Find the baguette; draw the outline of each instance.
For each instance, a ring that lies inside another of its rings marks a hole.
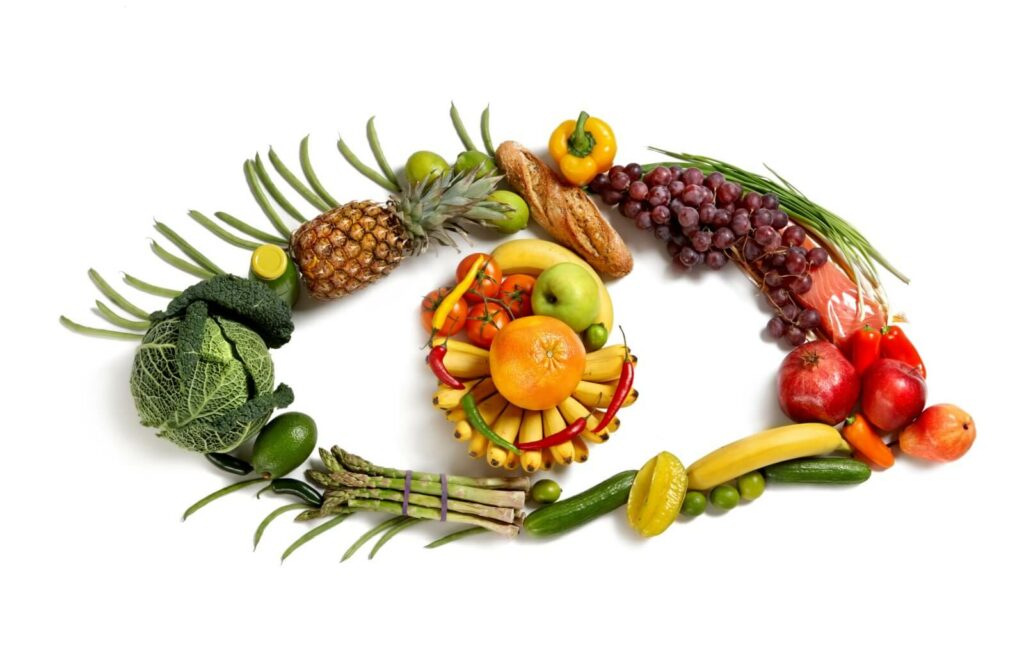
[[[625,276],[632,270],[633,262],[629,249],[617,232],[604,218],[590,197],[580,188],[564,184],[550,167],[521,145],[512,141],[505,141],[497,148],[496,158],[508,181],[529,205],[531,216],[560,243],[574,250],[600,273],[616,278]]]

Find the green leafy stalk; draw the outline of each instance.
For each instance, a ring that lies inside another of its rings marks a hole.
[[[399,478],[380,477],[346,472],[326,474],[313,471],[308,473],[314,481],[330,489],[351,488],[363,488],[404,491],[405,477]],[[448,498],[500,507],[519,509],[525,505],[525,492],[478,488],[448,483]],[[442,486],[437,482],[410,480],[410,492],[438,496],[442,495]]]
[[[489,104],[481,114],[481,133],[484,146],[488,154],[493,158],[495,157],[495,150],[491,140],[490,127],[490,119]]]
[[[151,323],[147,320],[129,320],[117,314],[102,301],[96,300],[96,307],[102,317],[112,324],[125,329],[137,331],[146,331],[149,327]]]
[[[329,490],[326,494],[324,508],[331,509],[343,507],[346,501],[353,498],[374,499],[402,502],[404,498],[404,491],[368,488],[353,488],[340,490]],[[514,522],[516,510],[508,507],[498,507],[486,505],[449,498],[447,502],[447,510],[489,518],[507,523]],[[440,509],[442,502],[440,496],[435,496],[411,493],[408,498],[408,502],[415,505]]]
[[[453,101],[450,108],[450,114],[451,120],[462,143],[467,151],[477,151],[477,148],[468,133],[463,123],[460,115]]]
[[[463,514],[449,512],[446,518],[450,522],[471,524],[489,529],[506,537],[515,537],[519,531],[519,526],[500,523],[491,520]],[[355,499],[349,501],[347,506],[351,509],[367,510],[402,515],[402,504],[387,501]],[[409,506],[404,515],[429,520],[440,520],[440,511],[436,509],[414,506]]]
[[[158,257],[166,263],[177,269],[202,279],[214,278],[215,274],[205,269],[195,265],[171,253],[162,247],[155,241],[151,241],[151,249],[154,253]]]
[[[144,335],[137,333],[133,333],[90,327],[77,323],[62,315],[60,318],[60,323],[70,330],[81,335],[97,337],[111,338],[121,340],[141,340]]]
[[[271,147],[268,151],[268,157],[276,172],[298,193],[311,205],[319,211],[324,212],[330,209],[330,206],[318,195],[303,183],[283,162]]]
[[[200,252],[169,227],[161,222],[156,221],[153,227],[201,267],[215,275],[222,275],[226,272]]]
[[[138,290],[157,296],[167,298],[174,298],[180,294],[180,291],[151,284],[143,281],[124,272],[122,280],[128,285]]]
[[[386,158],[380,145],[374,122],[374,117],[370,117],[367,123],[367,138],[372,152],[384,176],[393,183],[397,185],[398,181],[397,177]]]
[[[285,513],[296,510],[310,508],[305,503],[293,503],[284,505],[276,509],[264,518],[255,530],[253,540],[253,550],[255,551],[266,529],[269,525],[274,520]]]
[[[348,163],[358,172],[391,193],[398,193],[400,189],[397,183],[393,182],[386,177],[375,171],[360,160],[345,143],[340,136],[337,143],[339,151]]]
[[[399,522],[386,531],[376,543],[369,553],[369,559],[373,559],[377,553],[389,540],[402,531],[421,522],[421,519],[409,518]]]
[[[346,551],[341,558],[339,562],[344,562],[355,554],[365,543],[378,534],[406,520],[404,516],[399,515],[395,517],[387,519],[369,530],[358,538]]]
[[[293,218],[300,224],[306,222],[306,217],[284,196],[271,179],[265,167],[259,154],[257,153],[253,164],[258,178],[275,202]]]
[[[280,217],[267,198],[261,187],[258,179],[253,161],[247,159],[243,166],[245,177],[251,193],[260,208],[277,231],[286,239],[290,237],[291,232]]]
[[[489,531],[481,527],[470,527],[468,528],[454,532],[434,540],[423,548],[433,549],[464,538],[484,533]]]
[[[288,245],[288,239],[280,237],[276,235],[268,233],[254,227],[234,216],[224,212],[215,212],[214,215],[223,222],[239,231],[259,240],[284,246]]]
[[[259,247],[260,243],[254,241],[241,238],[229,232],[198,211],[190,210],[188,216],[212,233],[226,242],[240,248],[254,250]]]
[[[107,299],[126,312],[136,317],[143,319],[149,319],[149,313],[134,304],[117,292],[104,280],[100,274],[93,269],[89,269],[88,275],[92,282]]]
[[[183,521],[196,512],[210,503],[226,495],[258,483],[265,482],[261,477],[254,479],[249,479],[233,483],[202,498],[187,508],[182,517]]]
[[[282,563],[296,550],[313,539],[343,522],[352,513],[342,513],[312,529],[301,536],[284,551],[281,557]]]
[[[319,196],[332,208],[338,207],[339,203],[326,189],[321,183],[312,166],[309,156],[308,141],[310,136],[306,135],[300,143],[300,165],[303,173],[310,185]]]
[[[357,455],[345,451],[336,445],[329,453],[321,449],[320,455],[329,469],[328,458],[333,465],[338,465],[331,471],[343,471],[348,470],[371,475],[405,479],[405,471],[375,465]],[[530,486],[530,479],[526,477],[484,477],[480,478],[449,475],[447,479],[449,485],[465,485],[477,488],[527,491]],[[412,471],[412,479],[417,481],[440,482],[440,474],[427,472]]]

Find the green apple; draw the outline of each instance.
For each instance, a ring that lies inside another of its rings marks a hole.
[[[591,325],[581,333],[581,337],[587,352],[593,352],[601,349],[607,342],[609,336],[608,331],[602,323],[596,323]]]
[[[512,207],[512,211],[508,213],[504,219],[493,222],[496,229],[502,233],[507,234],[515,233],[523,229],[527,226],[530,214],[528,205],[519,195],[514,192],[506,190],[496,190],[488,198]]]
[[[405,176],[410,184],[415,184],[427,179],[435,179],[448,169],[449,165],[443,157],[433,152],[422,150],[409,155],[405,167]]]
[[[599,290],[597,284],[587,271],[579,265],[569,262],[554,264],[539,275],[533,289],[531,301],[534,314],[552,317],[565,322],[575,332],[579,333],[593,324],[599,309]]]
[[[459,154],[454,165],[454,169],[457,174],[462,174],[467,173],[480,166],[478,176],[483,176],[495,172],[496,168],[494,161],[486,153],[476,150],[468,150]]]

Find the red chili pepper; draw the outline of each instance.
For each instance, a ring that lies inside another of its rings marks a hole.
[[[592,431],[596,434],[601,432],[613,421],[616,414],[624,402],[633,386],[634,376],[634,368],[632,362],[627,358],[624,362],[621,370],[618,383],[604,416],[599,423]]]
[[[516,446],[521,450],[541,450],[565,443],[580,435],[586,429],[587,417],[580,417],[564,428],[560,431],[536,441],[520,443]]]
[[[876,361],[880,358],[882,333],[869,325],[864,325],[862,329],[858,330],[852,335],[850,349],[851,359],[857,373],[861,375]]]
[[[465,388],[464,384],[450,373],[446,368],[444,364],[444,359],[447,352],[447,346],[440,344],[433,347],[430,351],[426,360],[432,371],[439,381],[452,388],[460,390]]]
[[[919,370],[922,376],[926,378],[926,369],[918,352],[904,332],[897,326],[891,325],[882,329],[881,346],[881,357],[895,359]]]

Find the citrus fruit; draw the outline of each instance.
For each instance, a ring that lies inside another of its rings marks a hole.
[[[441,156],[433,152],[422,150],[410,155],[405,165],[406,177],[410,184],[415,184],[429,178],[434,179],[450,168],[447,161]]]
[[[478,169],[480,178],[497,170],[494,161],[486,153],[476,150],[468,150],[459,154],[454,164],[454,169],[456,173],[461,174],[467,173],[474,169]]]
[[[548,316],[529,316],[514,320],[497,332],[491,345],[489,358],[492,377],[497,390],[512,404],[528,410],[544,410],[555,406],[569,397],[582,379],[586,358],[584,346],[578,335],[564,322]]]
[[[271,478],[277,478],[290,472],[304,462],[312,452],[317,443],[317,428],[313,419],[307,414],[296,412],[287,412],[277,416],[264,426],[255,440],[251,463],[256,473]]]
[[[515,192],[504,190],[496,190],[488,198],[509,206],[513,209],[503,219],[493,222],[496,229],[502,233],[509,234],[517,232],[525,228],[528,224],[530,213],[527,203]]]
[[[679,515],[687,489],[687,478],[686,469],[678,458],[667,451],[663,451],[648,461],[638,473],[631,488],[627,503],[627,517],[632,528],[645,537],[655,536],[665,531]]]

